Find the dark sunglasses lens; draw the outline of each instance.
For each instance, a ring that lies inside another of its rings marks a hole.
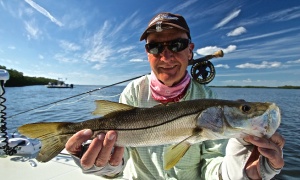
[[[175,52],[179,52],[183,50],[187,47],[189,43],[189,39],[178,39],[171,41],[167,43],[149,43],[145,45],[146,49],[148,53],[155,54],[155,55],[159,54],[163,52],[165,46],[167,46],[170,51]],[[165,44],[167,45],[164,45]]]
[[[186,48],[187,48],[189,41],[188,39],[180,39],[172,41],[171,41],[169,45],[168,44],[168,49],[174,52],[179,52],[185,49]]]
[[[160,43],[148,43],[150,44],[146,44],[146,48],[147,52],[151,53],[152,54],[157,54],[161,53],[163,49],[163,45]]]

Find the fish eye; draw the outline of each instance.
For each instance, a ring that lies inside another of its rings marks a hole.
[[[245,112],[249,112],[251,110],[251,106],[247,105],[243,105],[241,108],[242,111]]]

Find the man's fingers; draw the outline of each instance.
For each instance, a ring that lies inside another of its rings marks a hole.
[[[84,169],[88,169],[92,167],[94,164],[97,157],[103,146],[103,143],[105,135],[106,134],[102,133],[92,140],[93,141],[89,144],[88,148],[81,158],[81,164]]]
[[[278,133],[277,132],[272,136],[271,136],[270,140],[276,144],[282,149],[284,147],[285,141],[284,137]]]
[[[268,159],[269,163],[273,168],[278,169],[282,168],[284,165],[284,159],[282,158],[282,154],[281,150],[277,151],[272,149],[262,148],[258,148],[258,150],[262,156],[266,157]]]
[[[249,142],[258,147],[258,150],[260,154],[267,158],[270,164],[273,168],[278,169],[282,168],[284,165],[284,161],[282,157],[282,149],[285,143],[285,141],[283,137],[278,133],[275,133],[270,139],[254,137],[255,136],[250,136],[244,139],[248,142]]]
[[[92,130],[88,129],[83,129],[85,130],[82,130],[73,135],[67,142],[65,146],[66,149],[69,153],[74,155],[77,156],[80,154],[81,150],[82,143],[83,143],[90,139],[92,135]]]
[[[105,136],[103,143],[103,146],[95,161],[95,165],[99,167],[102,167],[106,165],[111,157],[111,155],[117,136],[116,138],[117,134],[115,131],[109,131]]]
[[[278,133],[275,133],[270,139],[255,137],[257,136],[248,136],[244,138],[245,141],[250,143],[256,146],[264,148],[272,149],[277,150],[279,146],[282,149],[285,143],[285,142],[284,138]]]
[[[114,131],[108,131],[106,134],[102,133],[92,140],[88,147],[86,151],[81,158],[81,164],[84,169],[88,169],[95,165],[98,167],[104,167],[108,163],[113,166],[118,166],[122,161],[123,156],[124,152],[124,147],[114,147],[117,137],[117,133]],[[87,130],[82,130],[73,135],[68,141],[65,146],[67,151],[72,154],[78,157],[82,154],[82,144],[91,138],[93,133],[90,129],[85,129]]]
[[[122,161],[124,153],[124,147],[120,147],[116,146],[113,151],[113,152],[109,161],[109,164],[113,166],[118,166],[121,162],[122,164],[123,159]]]

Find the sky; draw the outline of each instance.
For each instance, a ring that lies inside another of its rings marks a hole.
[[[160,12],[170,12],[183,15],[189,25],[193,43],[195,43],[194,58],[199,58],[213,53],[218,50],[223,50],[225,57],[210,59],[216,70],[215,79],[208,85],[217,86],[235,85],[240,86],[282,86],[287,85],[300,86],[300,0],[294,0],[283,1],[279,0],[163,0],[111,0],[107,1],[95,0],[62,0],[58,1],[48,0],[0,0],[0,64],[23,73],[26,76],[62,79],[71,84],[86,85],[108,85],[151,72],[144,46],[145,41],[138,41],[151,18]]]

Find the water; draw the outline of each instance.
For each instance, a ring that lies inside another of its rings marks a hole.
[[[299,118],[300,110],[299,106],[300,98],[300,90],[278,89],[227,88],[213,88],[214,91],[218,93],[219,98],[233,100],[240,99],[244,99],[248,101],[258,101],[262,102],[267,101],[274,102],[281,108],[282,114],[282,123],[278,131],[283,135],[286,140],[286,143],[283,150],[284,152],[285,165],[281,173],[273,179],[284,179],[288,180],[295,179],[299,179],[300,175],[299,169],[300,157],[299,153],[300,149],[300,143],[299,132],[300,122]],[[91,112],[95,109],[94,99],[104,99],[114,101],[118,101],[119,95],[125,86],[115,86],[113,87],[107,88],[66,101],[56,104],[49,109],[47,107],[26,113],[7,119],[8,132],[14,132],[18,126],[28,123],[54,121],[68,121],[77,122],[92,118]],[[26,87],[22,87],[6,88],[6,94],[4,95],[7,100],[5,104],[7,107],[6,112],[8,117],[21,112],[78,94],[99,88],[98,86],[77,86],[72,89],[49,89],[43,86],[30,86]]]

